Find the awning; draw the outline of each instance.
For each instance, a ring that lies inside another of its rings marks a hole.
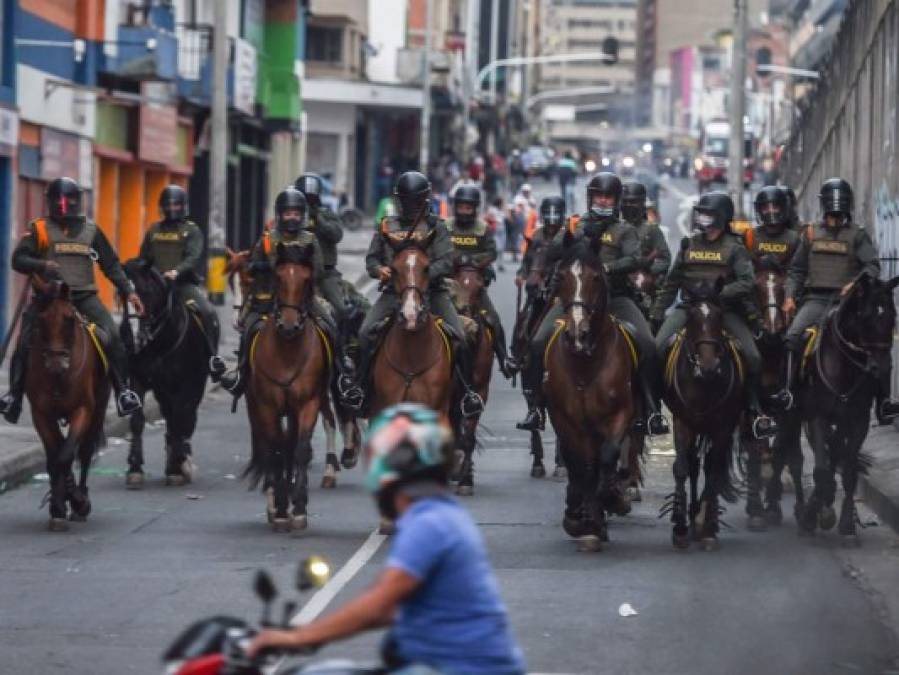
[[[421,110],[423,97],[421,88],[364,82],[355,82],[329,78],[319,79],[302,79],[301,97],[305,101],[351,104],[366,107],[403,108]]]

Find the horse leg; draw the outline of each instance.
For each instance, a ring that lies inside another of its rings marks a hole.
[[[601,550],[605,525],[605,514],[600,503],[601,499],[599,494],[600,484],[599,465],[594,461],[584,462],[580,476],[580,488],[582,499],[583,518],[582,523],[583,533],[578,538],[578,552],[597,552]]]
[[[627,468],[627,473],[626,494],[630,502],[642,502],[642,496],[640,487],[643,483],[642,468],[642,464],[641,460],[645,451],[645,434],[632,431],[628,437]]]
[[[294,481],[292,499],[293,507],[291,516],[292,530],[304,530],[308,525],[307,511],[308,499],[308,471],[312,456],[311,440],[316,420],[319,413],[319,401],[313,398],[301,408],[295,422],[295,435],[291,434],[294,440],[293,457],[294,464],[290,468]]]
[[[844,546],[856,546],[860,543],[857,535],[856,522],[855,495],[858,473],[864,469],[860,454],[862,445],[867,434],[867,420],[860,415],[858,420],[850,418],[849,427],[841,464],[842,466],[841,477],[844,494],[839,522],[838,531],[842,538]]]
[[[340,420],[342,437],[344,446],[340,458],[340,464],[346,469],[351,469],[355,467],[358,461],[360,446],[360,432],[357,419],[351,415],[344,415]]]
[[[613,441],[605,439],[600,442],[599,455],[600,459],[599,470],[599,486],[597,496],[599,502],[600,510],[605,510],[612,514],[621,516],[628,515],[631,510],[631,504],[627,497],[617,470],[621,454],[619,445]]]
[[[746,433],[745,425],[741,428],[740,439],[741,443],[747,454],[746,477],[746,502],[747,528],[751,531],[759,532],[767,529],[767,524],[764,515],[764,506],[761,495],[762,472],[762,451],[768,445],[766,441],[752,438]]]
[[[789,427],[789,431],[785,441],[787,448],[786,460],[794,489],[795,496],[794,515],[805,505],[805,489],[803,483],[803,465],[804,461],[801,444],[801,436],[802,428],[799,419],[794,417]]]
[[[475,431],[480,416],[476,417],[462,422],[461,428],[462,432],[459,440],[462,447],[463,455],[463,459],[459,474],[459,481],[456,492],[460,496],[473,496],[473,457],[476,444],[476,438]]]
[[[143,466],[144,462],[143,443],[143,435],[146,421],[144,410],[145,395],[146,389],[135,381],[135,390],[141,402],[142,406],[130,416],[129,425],[131,435],[128,459],[128,470],[126,476],[126,488],[130,490],[138,490],[143,488],[144,482],[144,475]]]
[[[330,489],[337,487],[337,474],[341,468],[336,453],[336,434],[335,419],[330,409],[330,405],[325,404],[322,408],[323,425],[326,439],[326,458],[324,470],[324,474],[321,481],[321,488]]]
[[[689,476],[692,480],[689,454],[692,450],[692,440],[691,435],[684,425],[675,421],[675,446],[676,454],[673,466],[673,474],[675,481],[675,492],[669,497],[670,503],[664,508],[671,512],[672,532],[672,544],[677,549],[686,549],[689,545],[688,507],[686,489],[686,482]]]
[[[568,472],[564,457],[557,443],[554,458],[555,467],[552,476],[554,479],[563,480],[567,478]],[[539,436],[539,432],[537,432]]]
[[[33,423],[45,449],[47,472],[49,477],[50,491],[42,505],[48,501],[50,513],[49,527],[50,531],[67,531],[69,526],[66,519],[67,511],[65,496],[65,475],[60,475],[59,464],[59,459],[65,439],[55,421],[48,420],[36,411],[32,415]]]
[[[544,451],[541,434],[536,430],[530,430],[530,440],[531,454],[533,458],[530,474],[531,478],[542,478],[546,476],[546,471],[544,463]]]
[[[196,409],[188,404],[184,408],[171,410],[171,415],[167,419],[167,429],[166,440],[167,452],[166,485],[182,486],[191,482],[193,475],[192,448],[189,440],[196,425],[197,413]]]
[[[815,467],[813,471],[814,485],[812,492],[804,506],[798,511],[800,532],[809,534],[813,533],[819,524],[819,516],[823,507],[827,503],[827,496],[831,489],[830,484],[833,479],[828,457],[826,421],[819,417],[809,421],[807,425],[807,435],[814,454]]]

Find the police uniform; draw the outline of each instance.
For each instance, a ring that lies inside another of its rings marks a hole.
[[[645,219],[638,223],[633,225],[637,235],[640,249],[639,265],[645,269],[656,278],[656,293],[657,295],[671,264],[671,252],[664,234],[658,225]],[[641,298],[640,308],[647,316],[655,298]]]
[[[865,273],[874,278],[879,276],[880,266],[876,247],[863,227],[852,222],[847,226],[835,229],[819,223],[808,226],[800,240],[796,252],[791,261],[786,286],[786,297],[795,298],[802,297],[800,308],[787,331],[786,338],[787,347],[796,354],[802,347],[805,329],[820,323],[827,309],[845,286],[861,273]]]
[[[528,241],[521,263],[517,272],[517,276],[527,281],[532,273],[537,272],[544,278],[547,272],[546,257],[551,243],[555,235],[549,236],[545,226],[541,226],[534,233]],[[536,291],[536,287],[532,284],[526,288],[529,294]]]
[[[745,311],[754,287],[754,273],[749,253],[741,240],[725,231],[715,242],[708,241],[701,232],[685,240],[685,244],[679,252],[662,288],[657,296],[651,315],[654,321],[660,321],[680,290],[687,284],[706,281],[712,283],[721,277],[726,281],[719,296],[724,308],[723,323],[729,334],[738,341],[748,374],[755,376],[760,372],[761,358],[752,335],[741,312]],[[656,345],[660,355],[666,350],[671,337],[687,324],[687,310],[682,307],[675,307],[665,319],[656,336]]]
[[[176,282],[178,292],[186,305],[194,307],[201,318],[209,347],[213,354],[217,353],[220,334],[218,315],[199,284],[200,280],[196,270],[202,261],[204,238],[200,228],[187,218],[179,221],[170,222],[165,220],[154,223],[146,233],[140,250],[139,257],[156,268],[162,274],[172,271],[177,272]]]
[[[751,256],[754,267],[758,269],[771,265],[783,269],[787,268],[799,244],[800,234],[795,230],[788,227],[782,228],[780,232],[771,233],[766,225],[758,225],[744,233],[744,243]]]
[[[318,242],[321,253],[323,270],[321,276],[317,278],[317,285],[319,293],[333,307],[335,320],[341,329],[346,318],[346,301],[341,282],[342,276],[337,267],[338,256],[337,245],[343,238],[343,232],[340,220],[331,210],[325,207],[311,209],[306,224],[306,230],[314,234]]]

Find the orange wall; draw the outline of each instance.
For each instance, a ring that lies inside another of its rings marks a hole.
[[[143,234],[143,226],[145,219],[145,197],[144,170],[139,164],[121,164],[119,168],[119,199],[118,252],[121,259],[125,260],[134,257],[138,254]]]
[[[160,215],[158,206],[159,196],[162,191],[169,183],[169,177],[167,172],[163,171],[147,170],[145,183],[146,187],[146,205],[144,226],[145,230],[154,222],[160,219]]]
[[[104,26],[105,4],[104,0],[80,0],[77,5],[76,28],[76,35],[89,40],[102,41],[105,39],[104,32]]]
[[[99,180],[95,188],[95,219],[118,253],[118,244],[119,198],[119,164],[113,160],[101,158],[97,160]],[[97,275],[99,291],[101,299],[108,307],[112,307],[114,294],[112,284],[102,275]]]
[[[19,0],[19,4],[22,9],[56,25],[72,33],[76,33],[78,8],[79,4],[78,0]]]

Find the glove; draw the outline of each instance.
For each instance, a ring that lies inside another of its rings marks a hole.
[[[589,238],[594,239],[601,235],[602,229],[603,229],[601,223],[591,220],[586,223],[583,230],[585,235]]]

